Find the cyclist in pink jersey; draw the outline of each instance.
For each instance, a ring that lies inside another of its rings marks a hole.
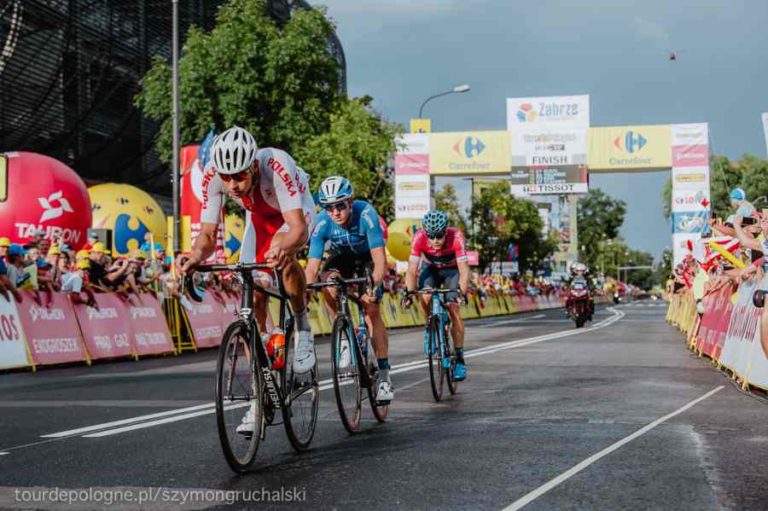
[[[420,262],[422,270],[418,277],[418,288],[444,288],[459,289],[463,294],[467,294],[470,278],[470,271],[464,235],[458,228],[448,226],[447,214],[438,210],[431,210],[423,218],[423,228],[414,233],[406,279],[407,292],[414,292],[417,288],[417,274]],[[451,320],[451,332],[456,350],[457,364],[455,371],[455,379],[460,382],[466,378],[466,370],[463,353],[464,335],[464,323],[459,311],[458,293],[446,293],[446,299]],[[431,295],[420,295],[420,302],[426,317],[430,314]],[[409,307],[411,300],[410,296],[406,295],[405,305]],[[425,353],[427,352],[428,340],[425,332]]]

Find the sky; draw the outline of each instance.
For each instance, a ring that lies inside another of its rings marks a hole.
[[[430,95],[467,82],[472,91],[439,98],[427,104],[423,115],[432,119],[432,131],[506,130],[506,97],[590,94],[592,126],[607,126],[709,122],[711,151],[736,159],[745,153],[767,156],[759,113],[768,111],[768,4],[761,0],[638,0],[568,0],[324,0],[311,3],[326,6],[335,24],[347,58],[348,90],[351,96],[371,95],[375,108],[387,119],[407,126],[409,119],[417,116],[421,102]],[[671,227],[662,214],[661,190],[668,173],[592,175],[590,184],[629,204],[622,234],[632,247],[658,255],[671,244]],[[454,179],[463,201],[468,201],[468,182]],[[677,62],[668,60],[669,51],[677,52]]]

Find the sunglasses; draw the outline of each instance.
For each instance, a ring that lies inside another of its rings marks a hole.
[[[347,202],[340,202],[340,203],[325,205],[323,207],[325,211],[331,211],[336,210],[341,212],[346,210],[348,206]]]
[[[440,240],[446,237],[446,232],[442,232],[442,233],[430,235],[427,235],[428,239],[433,240]]]
[[[241,182],[248,178],[249,170],[244,170],[240,172],[235,174],[219,174],[222,181],[227,183],[231,181]]]

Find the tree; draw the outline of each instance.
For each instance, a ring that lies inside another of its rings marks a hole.
[[[312,190],[316,190],[323,179],[331,175],[342,175],[351,180],[357,196],[364,198],[373,203],[380,215],[386,218],[393,218],[392,189],[389,168],[387,164],[388,155],[395,152],[395,136],[401,131],[399,127],[381,120],[360,100],[351,100],[343,103],[337,111],[331,115],[331,122],[328,130],[308,139],[305,143],[295,149],[294,156],[310,174]]]
[[[543,224],[535,205],[531,202],[515,198],[509,192],[509,184],[500,182],[483,190],[481,196],[475,200],[471,212],[472,219],[478,233],[474,242],[480,253],[480,265],[483,269],[492,261],[506,255],[509,246],[512,242],[519,247],[519,256],[520,270],[535,269],[543,258],[551,254],[554,246],[549,238],[544,238],[542,234]]]
[[[583,262],[594,268],[600,261],[600,255],[605,249],[606,242],[617,237],[620,228],[623,224],[626,211],[626,202],[612,198],[599,189],[591,189],[587,195],[578,201],[578,230],[579,244],[584,248],[582,256]]]
[[[321,178],[331,174],[348,174],[360,195],[376,199],[384,214],[391,209],[391,193],[385,185],[388,178],[386,164],[388,156],[394,149],[394,137],[400,128],[384,121],[370,109],[370,98],[348,100],[338,86],[341,69],[327,42],[335,29],[322,10],[295,10],[286,23],[279,25],[268,15],[266,0],[231,0],[220,8],[215,27],[209,34],[195,26],[188,32],[180,64],[180,89],[181,97],[180,130],[182,142],[200,141],[211,128],[220,131],[236,123],[252,132],[260,146],[276,146],[291,153],[312,176],[313,191]],[[162,124],[156,138],[156,150],[162,161],[170,162],[172,149],[171,88],[171,68],[162,58],[154,58],[152,67],[141,81],[141,90],[134,101],[146,116]]]
[[[457,226],[464,232],[467,233],[467,223],[464,216],[461,211],[458,198],[454,186],[450,183],[444,185],[442,189],[434,195],[435,208],[444,211],[448,214],[450,224]]]

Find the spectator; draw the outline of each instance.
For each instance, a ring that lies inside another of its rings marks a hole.
[[[8,256],[7,254],[8,263],[7,267],[8,277],[15,288],[21,288],[30,277],[32,275],[28,272],[25,272],[25,258],[26,252],[22,246],[17,244],[11,244],[8,250]]]
[[[67,293],[70,300],[74,303],[84,303],[92,307],[96,307],[96,302],[94,292],[88,281],[88,276],[86,272],[91,268],[91,263],[88,257],[88,252],[84,250],[77,253],[77,261],[73,270],[68,266],[69,259],[69,255],[64,256],[59,260],[61,261],[60,268],[62,272],[61,279],[62,284],[61,291]],[[85,298],[82,297],[84,292]]]
[[[22,298],[21,295],[14,284],[11,281],[8,276],[8,269],[5,262],[3,258],[0,258],[0,293],[8,300],[10,300],[8,293],[10,292],[13,295],[17,302],[21,302]]]

